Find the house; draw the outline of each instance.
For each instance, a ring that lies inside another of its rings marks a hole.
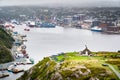
[[[89,56],[91,56],[91,52],[87,47],[88,46],[84,46],[86,47],[83,51],[80,51],[80,55]]]

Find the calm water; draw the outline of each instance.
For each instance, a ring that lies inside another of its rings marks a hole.
[[[85,47],[86,44],[90,50],[93,51],[116,51],[120,50],[120,45],[119,43],[120,39],[120,35],[112,35],[104,34],[97,32],[93,32],[89,30],[84,30],[80,29],[70,28],[65,29],[61,27],[47,29],[43,28],[31,28],[30,31],[24,31],[25,26],[23,25],[21,26],[17,26],[15,30],[16,31],[20,32],[22,34],[26,34],[27,36],[27,43],[25,43],[27,46],[27,51],[31,57],[35,59],[35,62],[37,62],[43,58],[43,57],[48,56],[62,52],[75,51],[80,51],[84,49]]]
[[[120,39],[120,35],[111,35],[98,33],[89,31],[89,30],[74,29],[74,28],[65,29],[61,27],[59,27],[51,29],[47,29],[33,28],[29,30],[31,31],[24,31],[25,26],[23,25],[21,26],[16,26],[15,30],[18,31],[23,34],[27,34],[27,40],[29,40],[25,43],[27,46],[27,51],[30,56],[35,59],[35,63],[42,59],[46,56],[51,56],[49,55],[57,54],[61,52],[79,51],[83,50],[85,47],[86,44],[90,50],[93,51],[116,51],[120,50],[120,42],[119,44]],[[12,75],[9,77],[1,80],[14,80],[22,74],[17,74],[19,75]]]
[[[43,57],[62,52],[75,51],[80,51],[84,49],[86,44],[90,50],[93,51],[116,51],[120,50],[120,45],[119,43],[120,39],[120,35],[110,35],[104,34],[93,32],[92,32],[88,30],[72,29],[74,28],[68,29],[58,28],[56,29],[31,29],[31,31],[29,32],[25,32],[28,36],[28,42],[25,44],[29,47],[27,47],[28,52],[36,61],[37,62],[43,58]]]

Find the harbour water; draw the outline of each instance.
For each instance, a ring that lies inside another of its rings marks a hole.
[[[120,46],[119,43],[120,39],[120,35],[113,35],[105,34],[98,32],[93,32],[89,30],[78,29],[72,28],[64,28],[60,27],[54,28],[31,28],[30,31],[24,31],[25,24],[21,26],[21,25],[16,27],[16,31],[20,32],[22,34],[26,34],[27,36],[27,40],[29,40],[25,43],[27,46],[27,51],[31,57],[32,56],[35,60],[35,64],[36,63],[43,58],[43,57],[52,55],[63,52],[74,51],[80,51],[84,49],[85,47],[86,44],[90,50],[93,51],[116,51],[120,50]]]
[[[91,51],[116,51],[120,50],[120,45],[119,43],[120,39],[120,35],[112,35],[104,34],[97,32],[93,32],[89,30],[78,29],[72,28],[64,28],[60,27],[54,28],[31,28],[30,31],[24,31],[25,25],[17,25],[15,29],[15,31],[17,31],[22,34],[26,34],[27,36],[27,40],[29,40],[25,43],[27,47],[27,51],[30,56],[31,57],[35,60],[35,64],[36,63],[40,60],[47,56],[49,56],[63,52],[78,51],[80,51],[84,49],[86,44]],[[19,77],[22,73],[18,74],[12,74],[11,76],[1,79],[4,80],[14,80]]]
[[[25,44],[28,46],[27,49],[31,57],[32,56],[35,60],[35,62],[37,62],[43,58],[43,57],[56,54],[58,53],[72,51],[80,51],[84,49],[86,44],[90,50],[93,51],[116,51],[120,50],[120,46],[119,43],[120,39],[120,35],[112,35],[104,34],[97,32],[93,32],[89,30],[76,29],[72,28],[65,29],[61,28],[57,28],[59,29],[51,29],[53,30],[47,29],[44,30],[40,29],[31,29],[31,31],[29,32],[24,32],[27,34],[28,38],[28,42]]]

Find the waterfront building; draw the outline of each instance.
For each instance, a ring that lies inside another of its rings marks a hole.
[[[120,27],[116,26],[106,26],[108,27],[103,27],[102,30],[103,32],[107,33],[120,34]]]
[[[101,21],[92,21],[92,23],[91,27],[98,26],[99,26],[100,22]]]
[[[71,23],[72,21],[72,17],[70,16],[66,16],[68,17],[65,17],[63,21],[64,21],[64,25],[65,23],[66,25]]]
[[[81,28],[86,29],[90,29],[92,24],[92,20],[84,20],[82,24],[81,23]]]
[[[78,15],[73,15],[72,20],[75,21],[85,20],[85,14],[76,14]]]

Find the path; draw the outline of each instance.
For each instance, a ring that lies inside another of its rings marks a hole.
[[[113,71],[119,79],[120,80],[120,73],[119,72],[115,70],[113,66],[109,65],[109,68],[113,70]]]

